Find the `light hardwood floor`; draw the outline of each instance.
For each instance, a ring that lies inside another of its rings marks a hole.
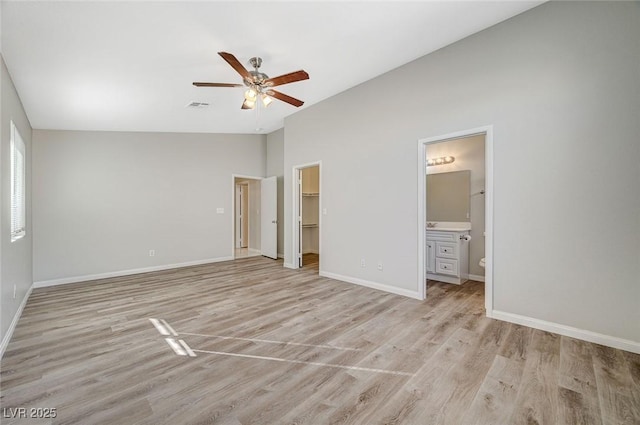
[[[71,424],[467,424],[517,425],[522,424],[640,424],[640,356],[484,317],[483,284],[471,281],[461,286],[430,282],[427,301],[422,302],[320,277],[315,269],[287,270],[280,262],[257,257],[228,262],[34,290],[1,363],[1,404],[5,415],[17,408],[56,408],[57,418],[48,421],[2,418],[2,424],[50,423]],[[181,355],[177,355],[166,339],[171,339]]]
[[[313,269],[316,273],[318,272],[319,264],[319,256],[318,254],[310,253],[306,253],[308,254],[303,254],[303,260],[302,262],[303,268]]]

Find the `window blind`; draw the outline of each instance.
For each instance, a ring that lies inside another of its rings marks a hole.
[[[11,122],[11,185],[11,241],[14,241],[24,236],[26,232],[26,163],[25,145],[18,131],[13,122]]]

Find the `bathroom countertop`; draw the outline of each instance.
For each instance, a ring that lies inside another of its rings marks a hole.
[[[436,222],[436,227],[427,227],[426,230],[429,231],[445,231],[462,232],[471,230],[471,223],[463,222]]]

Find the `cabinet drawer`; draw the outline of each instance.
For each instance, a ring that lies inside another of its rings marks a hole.
[[[455,242],[457,237],[458,233],[450,232],[442,232],[430,230],[426,230],[426,239],[428,240],[439,241],[446,241]]]
[[[449,275],[458,276],[458,261],[454,259],[448,259],[436,258],[436,273]]]
[[[449,242],[441,242],[437,241],[436,244],[436,257],[458,259],[458,244]]]

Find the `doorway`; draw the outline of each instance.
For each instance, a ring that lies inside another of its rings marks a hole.
[[[233,259],[260,256],[277,260],[277,206],[278,202],[277,189],[277,177],[260,177],[232,174],[231,179],[231,255]],[[224,213],[224,208],[219,208],[218,213]]]
[[[420,140],[418,142],[418,219],[419,239],[418,290],[421,298],[426,299],[428,278],[454,284],[461,284],[467,279],[485,281],[485,309],[489,315],[493,307],[493,210],[492,206],[493,184],[493,144],[492,127],[488,126]],[[434,184],[438,184],[449,181],[467,190],[459,201],[451,200],[451,195],[463,190],[434,190]],[[432,195],[439,191],[458,208],[449,210],[441,208],[444,202],[435,202],[429,193],[430,186]],[[428,181],[429,175],[438,177]],[[454,238],[443,243],[445,237]],[[444,230],[439,233],[438,226]],[[438,252],[442,258],[438,261]]]
[[[294,226],[294,262],[295,268],[305,268],[319,272],[321,259],[321,167],[319,162],[294,167],[294,206],[293,210],[295,215]]]
[[[234,177],[234,235],[234,258],[243,258],[261,255],[260,236],[260,185],[261,179],[245,177]]]

